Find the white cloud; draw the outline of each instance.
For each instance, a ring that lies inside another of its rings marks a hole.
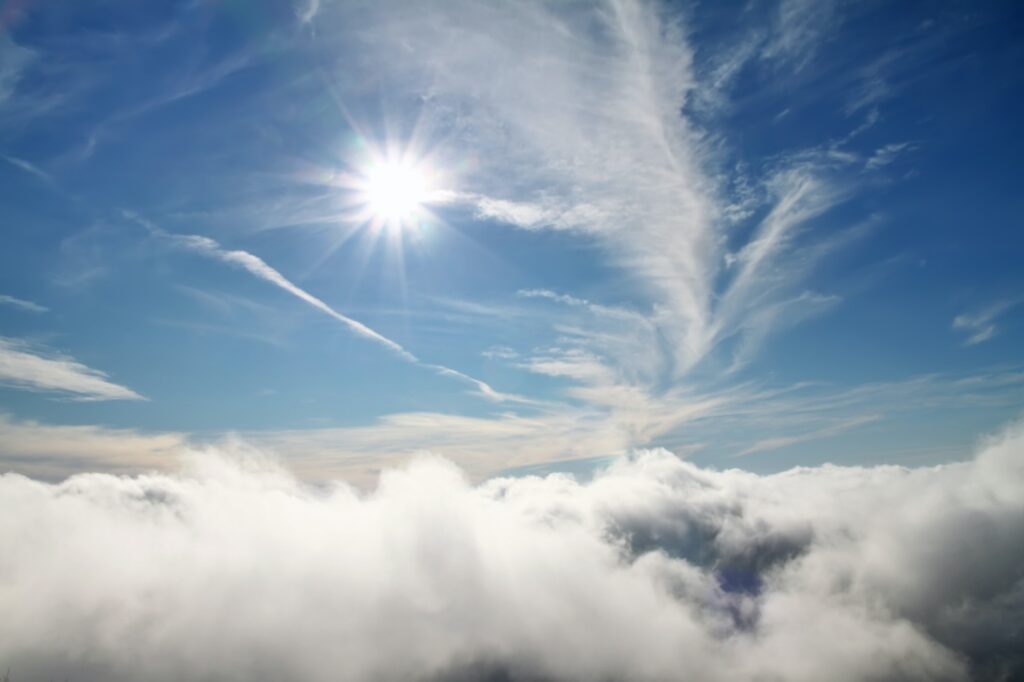
[[[387,348],[406,361],[422,366],[444,376],[450,377],[473,386],[476,394],[490,401],[535,404],[534,400],[513,394],[505,393],[496,390],[488,384],[465,373],[443,365],[423,361],[393,340],[381,334],[362,323],[336,310],[322,300],[298,286],[257,256],[246,251],[225,249],[216,241],[208,237],[197,235],[180,235],[168,233],[144,218],[130,211],[124,211],[125,216],[146,228],[151,234],[167,240],[180,247],[240,268],[257,277],[270,283],[343,324],[356,334]]]
[[[129,429],[116,429],[93,425],[57,425],[14,419],[0,412],[0,468],[43,479],[57,480],[85,471],[127,473],[177,469],[180,464],[180,456],[188,442],[183,435],[172,433],[144,433]]]
[[[342,479],[368,488],[381,470],[401,465],[425,450],[452,460],[476,482],[509,470],[555,462],[621,456],[639,447],[661,445],[681,453],[699,452],[719,457],[748,455],[842,434],[874,422],[883,414],[890,429],[921,414],[937,420],[948,414],[980,409],[999,418],[1012,417],[1024,398],[1024,373],[1010,368],[994,373],[959,376],[927,375],[901,381],[842,388],[811,384],[777,387],[743,385],[706,393],[678,388],[659,392],[623,381],[622,367],[614,367],[581,349],[553,348],[517,361],[533,372],[572,381],[565,403],[535,403],[529,414],[501,413],[482,417],[424,411],[390,414],[365,425],[245,431],[240,435],[245,441],[281,457],[290,470],[307,482]],[[235,438],[229,433],[181,434],[29,422],[0,417],[0,464],[7,470],[54,479],[92,470],[134,473],[169,467],[191,443],[225,443]],[[964,457],[968,450],[966,442],[935,441],[917,433],[913,449],[904,444],[877,454],[875,461],[897,458],[934,462]],[[845,462],[856,453],[848,451],[830,456]],[[633,371],[645,371],[639,363]]]
[[[315,18],[319,10],[320,0],[303,0],[297,4],[296,13],[301,23],[307,24]]]
[[[37,54],[33,51],[14,42],[6,31],[0,36],[0,107],[14,97],[18,85],[27,69],[37,59]]]
[[[363,324],[335,310],[323,301],[297,286],[257,256],[241,250],[225,250],[215,241],[207,237],[195,235],[168,235],[164,232],[163,236],[188,249],[243,269],[251,274],[272,284],[341,322],[358,335],[378,343],[399,354],[402,358],[412,362],[418,361],[415,357],[396,342],[382,335]]]
[[[840,20],[838,12],[841,3],[830,0],[779,0],[772,35],[762,53],[765,58],[783,61],[798,70],[807,65],[815,54],[819,46]]]
[[[975,345],[989,340],[995,336],[998,328],[996,323],[997,319],[1022,302],[1022,299],[1005,299],[996,302],[975,313],[965,313],[955,317],[952,324],[953,329],[963,331],[968,335],[964,343],[968,346]]]
[[[48,173],[44,171],[37,166],[23,159],[7,155],[0,155],[0,158],[19,169],[34,176],[39,179],[49,183],[53,183],[53,177]]]
[[[432,451],[456,463],[474,480],[481,480],[507,469],[556,461],[625,454],[630,446],[629,435],[601,410],[565,408],[531,416],[504,414],[491,417],[477,417],[431,412],[398,413],[386,416],[369,425],[348,427],[245,432],[243,436],[246,441],[279,455],[288,467],[307,479],[342,478],[364,487],[373,482],[380,471],[404,464],[420,452]]]
[[[253,300],[247,297],[219,290],[208,290],[186,285],[176,285],[175,289],[201,306],[221,316],[229,315],[240,309],[260,317],[268,316],[274,311],[271,307]]]
[[[111,382],[104,372],[91,368],[70,357],[48,352],[15,339],[0,337],[0,384],[27,390],[58,393],[81,401],[116,400],[146,400],[143,396],[128,388]]]
[[[519,353],[514,349],[507,346],[493,346],[481,352],[481,355],[486,358],[494,360],[513,360],[519,358]]]
[[[749,455],[840,435],[886,418],[899,421],[924,413],[934,418],[950,410],[983,409],[989,413],[1012,415],[1024,396],[1024,373],[1011,371],[963,376],[922,376],[896,382],[864,384],[847,389],[813,384],[773,388],[746,385],[707,393],[691,392],[678,388],[658,393],[623,381],[621,370],[582,350],[551,348],[524,361],[530,371],[575,382],[568,391],[572,404],[544,406],[531,416],[509,414],[481,417],[425,412],[392,414],[364,426],[245,432],[245,440],[278,454],[301,476],[311,480],[338,477],[365,485],[381,470],[405,461],[426,449],[453,461],[474,480],[481,480],[505,470],[553,462],[622,455],[636,448],[659,444],[677,451],[692,449],[697,443],[712,444],[721,456]],[[967,452],[962,443],[952,454],[961,457]],[[932,453],[927,461],[940,461],[939,453]]]
[[[401,12],[361,13],[357,23],[340,7],[322,8],[318,26],[326,32],[333,25],[339,43],[353,43],[383,70],[377,75],[398,91],[414,90],[424,99],[420,136],[437,127],[457,154],[471,153],[481,161],[471,177],[456,178],[459,198],[474,205],[479,215],[528,229],[566,229],[601,244],[610,261],[646,286],[655,314],[649,315],[672,350],[667,370],[681,375],[691,369],[726,339],[747,335],[762,341],[771,330],[756,329],[750,313],[780,301],[798,302],[798,284],[811,268],[783,268],[784,260],[807,251],[808,224],[849,195],[836,178],[837,158],[789,159],[755,182],[766,184],[767,217],[750,242],[740,246],[742,268],[725,269],[727,238],[737,210],[721,176],[718,152],[681,112],[695,88],[691,53],[679,22],[657,3],[608,2],[581,6],[526,2],[494,6],[466,2],[420,3]],[[788,27],[799,14],[795,9],[784,11]],[[782,318],[761,315],[760,324],[771,325]],[[358,34],[345,33],[348,26],[358,26]]]
[[[893,143],[885,145],[876,150],[866,162],[865,167],[868,170],[875,170],[892,164],[902,152],[914,149],[914,143],[904,142],[902,143]]]
[[[546,289],[526,289],[517,291],[517,295],[524,298],[537,298],[548,299],[556,302],[574,306],[586,306],[590,304],[587,300],[578,298],[567,294],[562,294]]]
[[[199,679],[409,680],[510,678],[514,679],[763,680],[998,680],[1019,675],[1024,662],[1015,639],[1024,592],[1024,430],[1019,426],[986,443],[972,461],[934,468],[804,468],[772,476],[703,470],[659,450],[623,460],[586,484],[561,476],[493,480],[474,488],[450,464],[429,457],[383,475],[374,493],[359,495],[345,485],[304,487],[256,453],[197,452],[183,474],[124,477],[88,473],[51,486],[14,475],[0,476],[0,547],[0,657],[16,679],[145,680]]]
[[[772,437],[757,441],[737,454],[737,456],[744,456],[766,451],[774,450],[796,444],[816,440],[832,437],[853,428],[877,421],[881,418],[877,415],[865,415],[842,420],[824,427],[793,435]]]
[[[48,312],[48,308],[33,302],[8,295],[0,294],[0,305],[5,305],[17,308],[21,310],[36,313],[41,313]]]

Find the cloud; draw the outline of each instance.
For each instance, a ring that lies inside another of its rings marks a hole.
[[[249,431],[242,434],[245,441],[276,454],[304,479],[342,478],[366,487],[382,469],[392,468],[427,450],[453,461],[476,482],[508,470],[555,462],[625,455],[634,448],[662,445],[680,453],[700,448],[726,458],[788,448],[793,445],[834,437],[887,418],[890,430],[925,413],[932,419],[976,409],[995,415],[1015,416],[1024,396],[1024,373],[1008,368],[996,373],[961,376],[926,375],[895,382],[864,384],[850,388],[811,384],[781,387],[746,385],[705,393],[675,389],[657,394],[621,383],[616,369],[584,351],[548,349],[548,353],[521,360],[529,371],[576,382],[569,390],[570,404],[543,405],[534,415],[502,414],[484,417],[427,412],[392,413],[367,425],[269,431]],[[939,441],[941,445],[925,440],[915,451],[883,451],[874,461],[895,457],[920,457],[929,462],[965,457],[970,444]],[[917,433],[913,441],[921,444],[923,436]],[[840,458],[858,457],[856,451]]]
[[[5,30],[0,36],[0,78],[0,106],[4,105],[15,96],[18,86],[26,71],[36,59],[37,55],[33,50],[19,45],[10,38]]]
[[[658,442],[702,442],[726,455],[737,456],[787,447],[819,438],[824,438],[882,420],[891,439],[896,441],[899,430],[922,417],[937,422],[971,413],[1001,415],[996,419],[1008,419],[1018,414],[1024,395],[1024,374],[1018,368],[1007,367],[997,370],[966,375],[946,374],[921,375],[895,381],[867,383],[843,387],[812,383],[783,386],[748,385],[727,395],[719,407],[711,411],[708,419],[683,424],[681,428],[663,434]],[[945,438],[935,438],[917,428],[909,431],[916,446],[911,450],[882,443],[875,446],[875,462],[916,456],[930,462],[965,456],[969,448]],[[842,456],[841,449],[831,449],[831,458],[860,457],[855,450]]]
[[[369,489],[381,471],[403,465],[427,450],[454,462],[475,482],[509,471],[542,465],[623,456],[638,447],[664,446],[677,453],[697,453],[718,462],[836,436],[882,419],[896,441],[901,424],[915,424],[922,415],[934,421],[973,412],[990,415],[990,423],[1015,416],[1024,397],[1024,372],[1010,367],[988,374],[920,376],[898,381],[846,387],[806,384],[776,387],[745,384],[705,393],[678,388],[656,393],[620,382],[620,370],[581,350],[549,348],[546,354],[513,358],[531,372],[574,382],[564,403],[533,402],[528,413],[503,412],[481,417],[430,411],[393,413],[360,425],[187,434],[111,428],[100,425],[47,424],[0,417],[0,466],[9,471],[55,480],[87,471],[144,472],[168,467],[191,445],[232,443],[236,438],[275,455],[301,480],[317,483],[336,478]],[[962,458],[971,450],[968,441],[936,437],[911,429],[913,446],[875,447],[873,461],[914,461],[931,463]],[[863,453],[842,448],[828,452],[831,461],[854,461]],[[822,461],[812,453],[800,455],[800,461]]]
[[[301,23],[307,24],[313,20],[319,11],[320,0],[303,0],[297,4],[296,10],[296,14]]]
[[[82,93],[93,80],[92,75],[76,68],[59,57],[37,48],[20,45],[12,39],[12,31],[4,30],[0,34],[0,128],[7,133],[13,132],[60,110],[74,95]],[[38,87],[41,77],[54,77],[62,81],[59,88]],[[30,164],[21,168],[35,175],[34,167]],[[18,166],[19,158],[10,162]]]
[[[125,216],[143,226],[151,233],[180,247],[240,268],[257,277],[272,284],[343,324],[356,334],[385,347],[406,361],[422,366],[444,376],[450,377],[473,386],[477,395],[495,402],[513,402],[525,404],[536,404],[534,400],[513,394],[505,393],[496,390],[488,384],[467,374],[440,364],[424,362],[395,341],[379,333],[357,320],[337,311],[321,299],[299,287],[260,258],[246,251],[225,249],[213,239],[199,235],[181,235],[168,233],[144,218],[130,211],[124,211]]]
[[[494,360],[513,360],[519,358],[519,353],[514,349],[507,346],[493,346],[481,352],[481,355],[486,358]]]
[[[517,295],[524,298],[537,298],[548,299],[552,301],[572,306],[586,306],[590,303],[587,300],[578,298],[570,295],[558,293],[550,290],[542,289],[525,289],[517,291]]]
[[[344,484],[304,487],[260,455],[241,446],[194,453],[183,473],[126,477],[88,473],[52,486],[13,474],[0,477],[5,512],[0,518],[0,655],[16,679],[134,680],[219,679],[377,680],[497,679],[904,680],[1012,679],[1024,670],[1017,638],[1024,595],[1024,430],[1020,425],[986,442],[972,460],[941,467],[806,467],[771,476],[701,469],[658,450],[621,460],[586,484],[561,475],[491,480],[475,487],[445,461],[429,457],[384,474],[374,492],[360,495]]]
[[[111,382],[106,373],[89,367],[68,356],[51,353],[15,339],[0,337],[0,384],[27,390],[59,393],[79,401],[124,400],[146,400],[143,396],[128,388]]]
[[[848,196],[827,164],[795,159],[790,167],[774,167],[765,179],[768,217],[745,249],[750,267],[734,270],[724,269],[735,203],[719,179],[722,160],[704,132],[680,112],[695,89],[691,52],[678,18],[656,3],[607,2],[583,7],[527,2],[494,6],[478,3],[420,3],[402,12],[361,13],[359,22],[347,17],[343,7],[322,7],[318,27],[335,30],[338,43],[353,45],[374,64],[393,89],[417,93],[424,103],[420,131],[442,130],[448,147],[481,160],[471,177],[458,178],[460,198],[474,205],[478,215],[529,229],[563,229],[599,243],[611,262],[644,285],[660,315],[655,320],[672,351],[670,372],[686,373],[726,339],[752,332],[745,315],[770,301],[791,299],[805,269],[784,278],[781,261],[804,247],[808,224]],[[358,33],[345,33],[347,26],[359,26]]]
[[[830,0],[781,0],[778,4],[772,36],[761,54],[766,58],[781,61],[799,70],[808,64],[820,45],[840,21],[839,13],[840,3]]]
[[[7,155],[0,155],[6,162],[21,170],[34,176],[39,179],[49,183],[54,181],[53,176],[39,168],[39,167],[23,159]]]
[[[413,412],[388,415],[366,426],[268,431],[252,431],[241,434],[245,441],[280,456],[290,469],[307,479],[341,478],[365,487],[372,483],[380,471],[405,464],[419,453],[434,452],[457,464],[473,480],[479,481],[508,469],[554,461],[626,454],[630,445],[627,432],[598,409],[562,409],[531,416],[504,414],[493,417],[478,417],[432,412]]]
[[[827,426],[803,433],[786,436],[779,436],[760,440],[738,453],[737,456],[746,456],[760,452],[774,450],[795,444],[832,437],[853,428],[880,420],[880,415],[865,415],[843,420]]]
[[[380,334],[362,323],[335,310],[323,301],[297,286],[257,256],[241,250],[225,250],[214,240],[207,237],[195,235],[168,235],[164,233],[165,237],[185,248],[243,269],[253,275],[274,285],[342,323],[356,334],[384,346],[406,360],[413,362],[418,362],[417,358],[407,351],[398,343]]]
[[[176,285],[175,289],[201,306],[221,316],[229,315],[240,310],[262,317],[272,314],[272,307],[254,301],[247,297],[218,290],[208,290],[186,285]]]
[[[8,295],[0,294],[0,305],[5,305],[25,311],[36,313],[41,313],[48,312],[48,308],[33,302]]]
[[[893,69],[906,59],[908,53],[904,50],[888,50],[857,71],[851,86],[847,90],[847,103],[844,111],[849,115],[864,109],[877,110],[878,105],[895,94],[891,77]]]
[[[955,317],[952,324],[953,329],[963,331],[968,335],[963,345],[970,346],[987,341],[994,337],[998,329],[996,320],[1010,310],[1021,303],[1022,299],[1005,299],[997,302],[975,313],[965,313]]]
[[[915,144],[908,142],[902,143],[894,143],[885,145],[876,150],[872,156],[866,161],[865,168],[868,170],[875,170],[892,164],[902,152],[915,149]]]
[[[27,420],[18,420],[0,413],[0,467],[6,471],[15,471],[41,479],[59,480],[84,471],[120,473],[134,473],[178,469],[181,454],[187,445],[187,439],[182,434],[168,433],[144,433],[129,429],[116,429],[94,425],[56,425]]]

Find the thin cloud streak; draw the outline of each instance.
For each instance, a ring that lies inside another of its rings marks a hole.
[[[47,183],[53,183],[54,179],[52,175],[44,171],[37,166],[23,159],[6,155],[0,155],[0,157],[13,166]]]
[[[215,241],[207,237],[195,235],[170,235],[165,233],[165,236],[177,244],[194,252],[214,258],[228,264],[242,268],[251,274],[276,286],[333,318],[346,326],[359,336],[368,339],[384,346],[409,362],[419,363],[418,359],[396,342],[382,335],[360,322],[337,311],[323,301],[297,286],[257,256],[241,250],[225,250]]]
[[[8,295],[0,294],[0,305],[5,305],[29,312],[36,313],[45,313],[50,309],[34,302]]]
[[[70,357],[47,352],[15,339],[0,337],[0,384],[24,390],[62,394],[74,400],[85,401],[124,400],[147,400],[143,396],[128,388],[109,381],[106,373],[89,367]]]
[[[336,310],[322,300],[296,285],[260,258],[246,251],[225,249],[213,239],[199,235],[180,235],[168,233],[134,212],[125,211],[124,215],[147,229],[150,233],[188,250],[242,269],[255,276],[272,284],[345,325],[357,335],[385,347],[406,361],[470,384],[476,388],[475,393],[488,400],[496,402],[515,402],[525,404],[538,404],[538,402],[518,395],[503,393],[496,390],[488,384],[457,370],[439,364],[424,362],[397,342],[377,332],[366,325]]]
[[[878,415],[865,415],[841,421],[835,424],[811,431],[789,436],[780,436],[761,440],[736,454],[739,457],[746,456],[761,452],[775,450],[801,443],[833,437],[850,429],[877,421],[882,418]]]
[[[956,316],[952,323],[952,328],[969,334],[964,342],[964,346],[973,346],[992,339],[996,335],[998,328],[996,322],[998,318],[1022,303],[1022,299],[1006,299],[996,302],[976,313],[966,313]]]

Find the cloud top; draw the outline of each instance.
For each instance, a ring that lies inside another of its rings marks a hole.
[[[0,545],[18,550],[0,553],[0,657],[23,679],[69,675],[76,680],[265,679],[470,679],[933,680],[1002,679],[1024,669],[1015,641],[1024,595],[1024,429],[1019,426],[987,443],[972,462],[922,469],[823,466],[770,476],[700,469],[658,450],[619,462],[586,484],[561,475],[494,480],[472,487],[456,467],[430,456],[383,475],[375,492],[363,495],[342,484],[310,489],[245,447],[196,454],[180,475],[125,477],[85,473],[54,486],[11,474],[1,477]]]

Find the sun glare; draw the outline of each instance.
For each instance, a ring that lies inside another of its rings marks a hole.
[[[375,221],[394,227],[403,227],[413,223],[424,208],[424,204],[428,201],[430,192],[427,175],[423,169],[411,163],[397,161],[381,160],[373,163],[365,173],[362,189],[362,195],[368,212]]]

